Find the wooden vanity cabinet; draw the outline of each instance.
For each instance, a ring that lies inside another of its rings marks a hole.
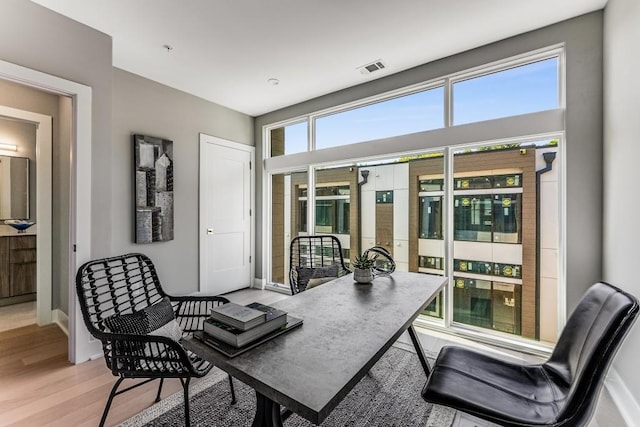
[[[11,297],[35,293],[36,289],[37,256],[36,241],[36,235],[28,235],[26,236],[14,236],[0,237],[0,298],[7,297]]]

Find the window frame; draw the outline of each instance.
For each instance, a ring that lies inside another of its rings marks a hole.
[[[481,66],[451,75],[448,81],[450,95],[449,126],[463,126],[471,123],[463,123],[456,125],[454,123],[454,84],[494,74],[550,59],[556,57],[558,58],[558,70],[561,67],[562,55],[548,55],[542,52],[537,54],[513,57],[506,62],[501,61],[497,61],[489,66]],[[557,95],[558,103],[558,108],[564,108],[565,103],[564,92],[561,88],[561,74],[558,72],[558,91]],[[498,119],[501,117],[491,119],[487,119],[486,121]]]
[[[559,250],[558,271],[558,330],[564,325],[566,317],[566,271],[565,212],[566,196],[564,170],[566,146],[565,127],[566,92],[565,71],[565,49],[562,43],[454,73],[414,85],[262,126],[263,149],[263,205],[267,208],[263,217],[263,254],[266,261],[263,265],[263,277],[270,277],[271,241],[269,224],[271,219],[270,196],[272,175],[281,173],[306,171],[308,175],[308,187],[315,187],[315,170],[320,168],[428,153],[444,153],[445,188],[453,188],[453,159],[455,150],[501,144],[555,138],[561,141],[559,145],[562,172],[559,190],[559,211],[561,229],[558,245]],[[555,109],[454,126],[452,120],[451,86],[453,82],[534,62],[558,56],[558,73],[559,107]],[[315,117],[355,108],[421,90],[425,90],[444,84],[445,128],[427,131],[380,140],[368,141],[318,150],[314,149]],[[451,283],[445,290],[444,322],[436,322],[420,319],[417,323],[456,334],[460,334],[520,350],[526,349],[535,353],[546,354],[552,349],[549,345],[524,338],[499,336],[468,326],[454,325],[452,289]],[[270,148],[269,134],[271,129],[308,120],[309,140],[309,152],[269,158]],[[454,277],[452,262],[446,262],[453,250],[453,222],[445,219],[443,232],[445,236],[445,276]],[[445,191],[443,215],[447,218],[449,211],[453,209],[453,191]],[[307,224],[315,224],[314,209],[308,209]],[[315,193],[307,201],[315,206]],[[504,188],[511,194],[516,188]],[[389,139],[393,139],[394,143],[389,145]]]

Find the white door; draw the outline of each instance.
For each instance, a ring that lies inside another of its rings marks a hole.
[[[220,294],[248,287],[252,281],[252,229],[253,191],[254,174],[251,166],[255,148],[200,133],[200,219],[199,230],[200,252],[200,291],[207,294]]]

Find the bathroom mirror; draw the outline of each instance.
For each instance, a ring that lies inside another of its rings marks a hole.
[[[0,156],[0,220],[13,219],[29,219],[29,159],[20,157]]]

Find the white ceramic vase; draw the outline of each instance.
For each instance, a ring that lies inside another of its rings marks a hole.
[[[370,268],[366,269],[354,268],[354,280],[359,283],[370,283],[373,279],[372,271]]]

